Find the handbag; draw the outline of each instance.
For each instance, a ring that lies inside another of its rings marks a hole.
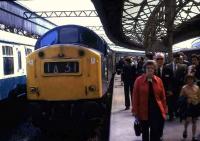
[[[134,128],[135,134],[136,136],[140,136],[142,131],[141,129],[141,125],[139,120],[136,119],[134,122]]]

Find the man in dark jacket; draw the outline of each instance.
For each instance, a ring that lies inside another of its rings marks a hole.
[[[119,61],[116,65],[116,71],[118,75],[121,75],[121,85],[123,85],[123,81],[122,83],[123,79],[123,75],[122,77],[124,63],[124,59],[122,56]]]
[[[134,80],[135,77],[134,77],[136,74],[136,69],[134,65],[132,67],[131,63],[132,63],[130,58],[128,56],[125,60],[125,63],[123,67],[123,73],[122,75],[124,76],[122,76],[124,84],[124,88],[125,100],[125,108],[126,106],[125,110],[128,110],[130,107],[130,95],[132,95],[132,92]]]
[[[176,115],[177,113],[177,102],[179,97],[180,91],[182,87],[184,84],[184,79],[187,72],[187,65],[183,64],[180,63],[180,55],[181,54],[177,53],[173,55],[174,59],[172,63],[166,65],[167,68],[172,72],[173,72],[173,77],[170,83],[172,87],[173,101],[173,111]]]
[[[166,97],[168,108],[168,112],[170,120],[172,120],[174,116],[173,113],[173,108],[175,107],[173,107],[172,90],[172,85],[170,85],[172,81],[173,76],[173,72],[164,65],[165,61],[164,58],[165,60],[164,54],[162,53],[156,53],[155,56],[156,62],[157,64],[156,75],[160,77],[163,83],[165,90]],[[161,129],[160,136],[162,140],[163,133]],[[161,125],[160,123],[162,130],[164,127],[164,121]]]
[[[139,57],[139,59],[137,65],[137,76],[138,76],[144,73],[143,64],[144,66],[144,58],[143,57]]]
[[[164,54],[162,53],[158,53],[155,55],[156,63],[157,61],[157,66],[156,75],[160,77],[163,82],[166,94],[168,109],[169,119],[172,120],[173,120],[174,116],[173,109],[174,108],[173,101],[172,83],[173,79],[173,72],[170,68],[165,65],[164,66],[165,61]]]

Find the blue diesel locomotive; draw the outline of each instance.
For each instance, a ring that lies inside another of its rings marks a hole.
[[[48,131],[51,125],[55,129],[54,125],[58,125],[57,120],[62,121],[62,125],[65,127],[77,127],[82,130],[83,124],[88,129],[92,126],[107,122],[108,125],[110,111],[114,69],[113,55],[106,42],[94,32],[88,28],[76,25],[66,25],[57,27],[49,31],[38,40],[35,46],[35,51],[27,57],[27,98],[30,102],[30,106],[32,111],[33,123],[41,128],[45,130],[48,124]],[[94,131],[96,130],[89,130]]]

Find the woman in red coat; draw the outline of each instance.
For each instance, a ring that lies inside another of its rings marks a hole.
[[[150,129],[150,141],[160,141],[160,135],[163,129],[163,127],[162,126],[166,117],[167,110],[165,92],[164,87],[161,79],[155,75],[154,74],[154,73],[156,69],[156,65],[155,61],[151,60],[149,60],[145,63],[144,67],[146,68],[146,73],[138,77],[135,82],[132,97],[133,99],[132,106],[133,107],[132,111],[135,117],[140,121],[142,128],[142,140],[145,141],[149,141],[149,127]]]

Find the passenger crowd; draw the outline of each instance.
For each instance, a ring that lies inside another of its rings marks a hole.
[[[187,61],[187,57],[184,53],[181,52],[174,54],[172,62],[166,62],[167,58],[163,53],[149,54],[145,57],[127,57],[121,58],[117,64],[116,69],[117,73],[121,75],[121,80],[124,84],[125,104],[125,110],[129,110],[132,102],[132,112],[135,117],[135,119],[139,121],[141,127],[142,137],[142,141],[161,141],[163,138],[163,134],[164,124],[165,120],[173,121],[174,119],[179,118],[184,124],[183,135],[182,133],[183,138],[187,138],[187,128],[190,121],[192,122],[192,141],[197,141],[196,132],[196,125],[198,117],[200,113],[200,55],[192,54]]]

